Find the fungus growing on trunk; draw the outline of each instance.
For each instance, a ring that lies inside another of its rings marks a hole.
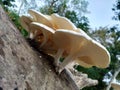
[[[95,67],[105,68],[109,65],[110,61],[110,56],[108,52],[105,48],[105,47],[100,44],[92,39],[86,34],[85,35],[82,31],[82,33],[69,30],[61,30],[61,29],[56,31],[53,37],[53,39],[55,43],[59,49],[58,52],[55,57],[56,61],[56,65],[57,64],[59,68],[58,72],[60,73],[66,66],[67,65],[74,61],[78,63],[82,66],[86,67],[97,66]],[[69,56],[66,56],[63,62],[59,64],[59,60],[61,56],[62,56],[65,51],[68,55]]]
[[[30,23],[33,22],[32,18],[28,16],[21,16],[20,21],[22,26],[28,31],[30,31]]]
[[[37,11],[33,10],[29,10],[28,12],[31,16],[31,18],[27,16],[22,16],[21,19],[21,23],[24,28],[30,33],[30,38],[34,38],[35,40],[38,36],[39,37],[38,41],[40,44],[40,48],[45,52],[55,57],[55,64],[57,67],[57,71],[60,73],[66,66],[72,62],[76,62],[82,66],[85,67],[90,67],[94,66],[102,68],[106,68],[109,65],[110,61],[110,55],[106,48],[94,40],[90,37],[82,30],[78,28],[68,19],[64,17],[57,15],[58,14],[45,15]],[[59,61],[61,57],[63,57],[65,58],[63,62],[59,62]]]
[[[30,30],[30,23],[33,22],[32,18],[28,16],[22,16],[21,15],[20,20],[22,27],[25,27],[23,28],[29,32],[29,38],[33,39],[33,34]]]
[[[49,37],[51,37],[54,33],[56,31],[51,28],[43,24],[35,22],[33,22],[30,24],[30,28],[31,30],[34,34],[34,36],[39,36],[41,33],[42,35],[39,42],[41,43],[40,47],[41,47],[48,41]]]

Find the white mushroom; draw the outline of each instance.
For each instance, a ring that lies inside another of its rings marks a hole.
[[[79,29],[76,28],[76,27],[71,21],[64,17],[60,16],[56,14],[49,15],[45,15],[37,11],[33,10],[29,10],[28,13],[33,17],[23,16],[21,18],[21,23],[24,28],[29,32],[30,32],[30,38],[34,38],[39,37],[40,47],[47,52],[54,55],[57,50],[57,53],[54,58],[55,58],[55,63],[59,68],[58,72],[61,72],[69,63],[74,61],[75,62],[79,63],[81,66],[88,67],[96,66],[101,68],[105,68],[109,65],[110,61],[110,56],[108,52],[104,46],[95,41],[86,34],[83,30]],[[59,61],[60,57],[65,57],[65,59],[61,64]]]
[[[95,41],[90,38],[87,34],[82,31],[78,32],[80,33],[73,31],[67,30],[63,30],[59,29],[61,30],[57,30],[54,35],[54,38],[53,38],[56,45],[57,45],[59,49],[57,55],[55,57],[57,66],[58,64],[59,66],[59,71],[58,70],[59,74],[66,66],[67,65],[71,62],[76,61],[80,64],[85,67],[95,66],[103,68],[107,67],[110,61],[110,56],[108,52],[103,46],[99,44]],[[59,65],[58,63],[58,61],[64,52],[66,52],[68,55],[63,62]]]
[[[29,26],[32,21],[31,17],[27,16],[21,16],[20,19],[21,24],[23,27],[24,28],[29,32],[30,30]]]
[[[60,57],[64,54],[62,53],[67,53],[68,57],[66,57],[66,59],[70,57],[68,56],[70,56],[76,53],[83,44],[85,41],[86,40],[84,36],[83,35],[83,34],[75,32],[76,31],[67,30],[63,30],[59,29],[61,30],[57,30],[55,33],[53,37],[54,43],[55,41],[56,47],[57,45],[59,49],[55,57],[55,63],[58,67],[59,65],[59,61]],[[71,63],[72,58],[69,59],[71,60],[68,60],[67,65],[70,61]]]
[[[41,33],[42,37],[41,35],[42,42],[40,46],[41,47],[47,42],[50,37],[54,34],[55,30],[51,29],[53,28],[48,27],[45,25],[40,23],[34,22],[33,21],[30,25],[31,31],[34,33],[34,37],[39,36]]]
[[[51,16],[47,15],[45,15],[37,11],[31,9],[28,11],[31,16],[32,16],[34,21],[41,23],[48,26],[49,27],[50,27],[56,30],[59,29],[66,29],[73,30],[77,29],[75,25],[68,19],[64,17],[60,16],[57,14],[52,14]]]
[[[52,28],[53,26],[51,22],[50,23],[51,17],[43,14],[37,11],[31,9],[27,11],[29,12],[28,13],[32,16],[34,21],[37,22],[38,22]]]
[[[62,29],[75,30],[77,29],[75,25],[68,19],[64,17],[60,16],[57,14],[53,14],[51,15],[53,22],[54,24],[55,22],[57,29]]]
[[[31,33],[30,28],[30,23],[33,21],[31,17],[27,16],[21,16],[20,18],[20,22],[23,28],[29,32],[29,36],[32,40],[33,38],[33,33]]]
[[[93,40],[89,40],[91,41],[87,41],[85,45],[84,43],[84,46],[79,49],[81,50],[77,53],[76,57],[78,58],[76,59],[77,61],[80,65],[85,67],[86,67],[86,65],[84,66],[84,64],[80,64],[82,63],[79,61],[81,61],[89,65],[90,66],[96,66],[100,68],[104,68],[108,67],[108,66],[110,62],[110,55],[108,51],[107,51],[105,47],[104,47],[100,44],[97,42]]]

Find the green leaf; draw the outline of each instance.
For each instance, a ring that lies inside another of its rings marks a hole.
[[[23,36],[27,37],[28,36],[28,32],[24,29],[22,29],[21,32]]]

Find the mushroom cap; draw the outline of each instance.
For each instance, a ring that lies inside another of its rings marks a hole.
[[[76,60],[75,58],[75,62],[79,64],[81,66],[88,68],[92,67],[92,65],[83,61],[82,60],[77,58]]]
[[[45,15],[37,11],[31,9],[27,12],[33,17],[33,20],[46,25],[49,27],[53,28],[54,29],[66,29],[73,30],[77,29],[75,25],[68,19],[64,17],[62,17],[57,14],[52,14],[51,16],[47,15]]]
[[[91,40],[89,39],[93,39],[89,36],[88,35],[86,32],[79,28],[75,29],[77,30],[73,30],[75,31],[82,34],[88,39]]]
[[[51,28],[41,23],[36,22],[32,22],[30,25],[31,30],[34,32],[36,29],[38,33],[39,32],[42,33],[40,32],[44,33],[45,32],[47,34],[54,34],[55,32],[56,31]]]
[[[28,13],[32,16],[34,21],[41,23],[45,25],[47,25],[47,26],[52,28],[53,26],[51,22],[51,17],[47,15],[45,15],[37,11],[31,9],[27,11],[29,12]]]
[[[57,14],[52,14],[51,16],[53,21],[56,25],[57,29],[64,29],[73,30],[77,29],[75,25],[68,19],[64,17],[60,16]]]
[[[36,31],[37,31],[38,36],[40,35],[38,34],[43,34],[42,39],[43,39],[40,46],[43,51],[51,55],[54,55],[57,51],[58,49],[55,45],[53,41],[53,35],[55,32],[56,31],[51,28],[43,24],[35,22],[32,22],[30,26],[31,26],[31,30]]]
[[[117,83],[115,82],[110,85],[115,89],[113,90],[120,90],[120,83]]]
[[[77,60],[79,64],[85,67],[95,66],[100,68],[104,68],[108,67],[108,66],[110,62],[110,55],[106,48],[97,42],[93,40],[89,40],[91,41],[87,41],[83,46],[84,47],[81,47],[77,55]],[[85,66],[83,65],[85,64],[81,64],[81,61],[89,65]]]
[[[109,65],[110,61],[110,55],[109,53],[104,46],[103,46],[89,37],[85,32],[81,31],[77,32],[69,30],[63,30],[61,29],[56,31],[53,37],[53,40],[58,48],[63,49],[64,49],[66,53],[67,51],[68,56],[69,54],[73,56],[75,60],[74,61],[78,62],[81,66],[88,67],[95,66],[103,68],[105,68]]]
[[[23,28],[24,28],[28,31],[30,31],[29,26],[32,21],[32,18],[28,16],[24,16],[24,15],[20,17],[20,22]]]
[[[79,51],[79,47],[80,49],[81,45],[84,45],[82,44],[86,41],[86,37],[84,37],[84,35],[80,33],[70,30],[61,29],[57,29],[59,30],[56,30],[55,34],[53,36],[53,40],[57,47],[63,49],[68,53],[72,53],[70,52],[75,53],[78,49]]]

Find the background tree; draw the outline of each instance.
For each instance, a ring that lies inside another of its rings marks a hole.
[[[0,5],[2,5],[5,10],[8,11],[8,7],[16,7],[14,6],[16,5],[11,3],[16,1],[14,0],[0,0]]]
[[[113,73],[113,77],[112,75],[111,80],[107,88],[107,90],[109,90],[111,86],[111,84],[114,80],[118,79],[116,80],[120,80],[120,72],[119,74],[120,70],[120,27],[118,27],[114,26],[112,29],[111,27],[112,37],[114,37],[114,41],[113,44],[115,45],[110,45],[111,48],[110,49],[111,53],[112,51],[112,56],[111,57],[114,61],[112,66],[114,67],[112,69]],[[115,16],[113,18],[114,20],[119,21],[120,21],[120,0],[116,0],[116,4],[113,5],[115,6],[111,9],[115,12]],[[119,24],[117,25],[119,26]]]
[[[33,9],[40,8],[36,5],[38,4],[35,2],[40,0],[15,0],[18,1],[20,4],[18,12],[19,16],[21,14],[26,14],[28,12],[25,12],[29,10],[27,9]],[[42,1],[41,0],[41,2],[42,2]]]
[[[94,73],[97,73],[99,74],[98,75],[99,76],[100,76],[98,80],[99,80],[99,82],[104,83],[104,82],[101,82],[104,79],[106,81],[108,78],[109,80],[109,82],[107,84],[108,86],[105,85],[103,88],[98,88],[101,90],[105,89],[106,90],[112,90],[111,85],[112,82],[117,79],[118,80],[120,80],[120,72],[119,74],[120,70],[120,29],[119,24],[110,28],[106,27],[101,27],[98,29],[90,33],[92,37],[105,46],[109,51],[111,55],[111,62],[109,67],[103,70],[99,70],[98,68],[99,72],[101,73],[98,73],[95,69]],[[115,20],[120,21],[120,0],[116,0],[116,4],[114,4],[114,8],[112,9],[115,13],[115,16],[112,18]],[[92,88],[91,90],[95,89],[93,90],[98,90],[97,89],[96,87],[97,87],[101,86],[100,83],[95,87],[94,87],[90,87]],[[83,71],[87,72],[89,70],[87,69]],[[103,75],[103,76],[99,75],[103,72],[105,73],[101,75]],[[91,69],[94,70],[94,68]],[[105,76],[103,77],[105,78],[101,78],[102,77]],[[87,88],[84,89],[87,90]],[[94,76],[93,78],[95,78]]]
[[[114,15],[113,19],[118,20],[120,20],[120,0],[116,0],[116,4],[113,5],[115,6],[111,9],[115,12],[115,17]]]

